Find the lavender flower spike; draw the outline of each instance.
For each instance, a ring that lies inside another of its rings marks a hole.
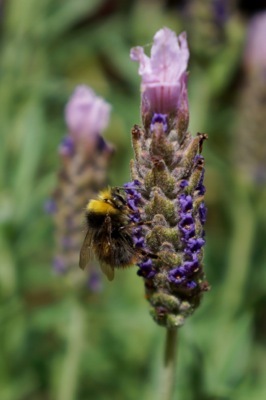
[[[88,87],[83,85],[77,87],[66,106],[65,115],[68,133],[62,141],[59,147],[59,154],[61,161],[61,168],[59,172],[57,186],[53,198],[53,203],[56,237],[56,256],[54,262],[54,268],[57,273],[69,272],[77,275],[78,269],[79,251],[84,238],[84,210],[89,198],[95,197],[99,190],[107,185],[107,172],[113,151],[113,147],[104,140],[101,134],[109,122],[110,110],[111,106],[98,96]],[[93,282],[90,276],[87,281]]]
[[[155,34],[150,58],[145,55],[142,48],[138,47],[131,51],[131,58],[140,62],[139,72],[142,78],[141,88],[143,128],[135,125],[132,131],[132,138],[135,157],[131,164],[132,182],[125,184],[125,189],[128,205],[131,210],[131,220],[135,225],[132,232],[136,250],[140,255],[138,275],[144,278],[146,296],[151,306],[151,312],[155,321],[159,324],[171,328],[182,325],[186,317],[192,313],[199,304],[203,293],[208,287],[203,270],[203,247],[205,243],[204,225],[206,220],[206,207],[204,203],[204,159],[201,154],[203,142],[208,136],[204,134],[198,134],[194,138],[187,130],[188,121],[187,76],[186,69],[189,55],[185,33],[177,36],[171,30],[164,28]]]

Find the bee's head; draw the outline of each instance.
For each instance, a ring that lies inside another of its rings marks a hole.
[[[126,205],[126,201],[124,195],[121,190],[117,187],[115,187],[111,189],[111,199],[115,207],[120,210],[124,209]]]

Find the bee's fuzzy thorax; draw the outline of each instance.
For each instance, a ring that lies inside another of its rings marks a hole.
[[[102,214],[116,214],[120,211],[111,204],[103,200],[99,199],[100,200],[90,200],[90,201],[87,206],[86,209],[87,212]]]
[[[98,197],[101,200],[111,200],[112,198],[112,194],[111,190],[113,190],[109,187],[105,189],[104,189],[99,192]]]

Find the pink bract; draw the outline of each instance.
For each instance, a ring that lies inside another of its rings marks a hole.
[[[103,130],[108,126],[111,107],[105,100],[95,94],[93,90],[83,84],[82,86],[77,86],[69,101],[66,106],[65,113],[65,117],[69,132],[70,135],[75,142],[82,141],[89,141],[97,135],[101,134]]]
[[[174,32],[167,28],[163,28],[155,34],[150,57],[145,54],[143,47],[136,47],[131,49],[130,56],[133,61],[139,61],[139,73],[142,78],[141,86],[142,98],[142,113],[153,112],[167,114],[177,111],[179,105],[181,93],[184,94],[186,82],[187,68],[189,56],[189,52],[187,44],[186,33],[184,32],[177,36]]]

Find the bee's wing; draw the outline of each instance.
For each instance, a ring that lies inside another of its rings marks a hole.
[[[81,248],[80,253],[79,265],[81,269],[85,269],[86,267],[89,263],[93,256],[93,247],[92,249],[93,236],[90,231],[87,231],[84,241]],[[100,261],[100,266],[102,271],[107,277],[110,282],[114,279],[114,270],[110,265]]]
[[[85,269],[92,257],[92,236],[90,231],[87,231],[86,235],[85,237],[80,251],[79,266],[81,269]]]
[[[110,265],[103,262],[100,262],[100,266],[102,271],[107,277],[109,281],[112,281],[114,278],[114,267],[113,269]]]

